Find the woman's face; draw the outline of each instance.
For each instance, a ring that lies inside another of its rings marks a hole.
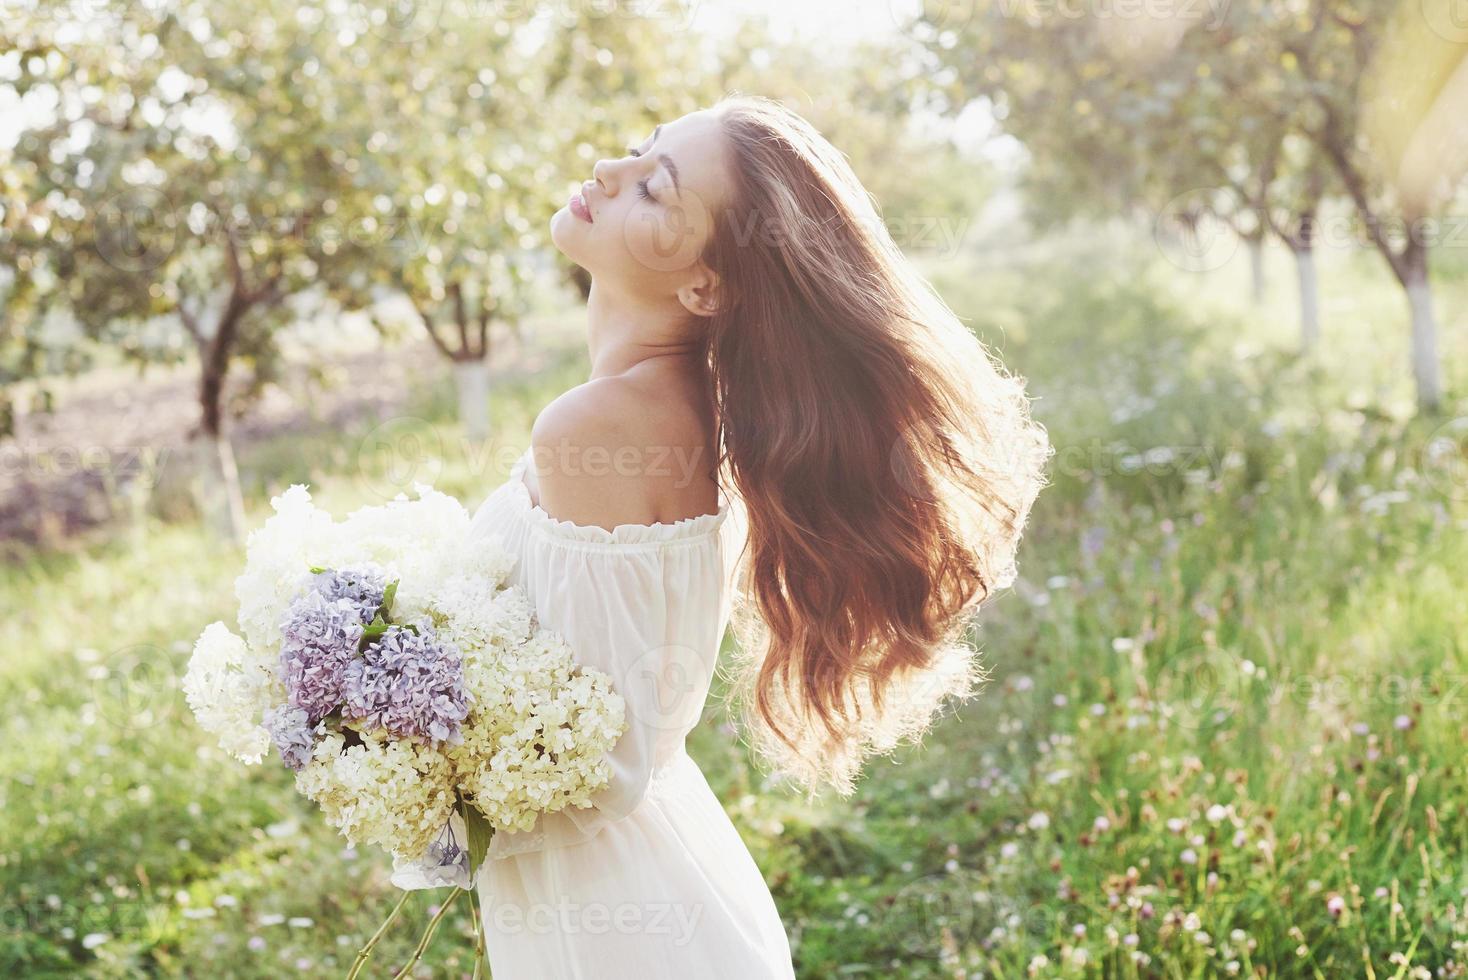
[[[709,272],[699,260],[713,228],[713,217],[724,204],[730,181],[724,162],[724,135],[713,110],[700,110],[659,126],[621,159],[600,159],[593,168],[593,177],[550,219],[551,238],[558,249],[598,280],[623,292],[655,302],[677,300],[698,314],[689,301],[690,287],[708,278]]]

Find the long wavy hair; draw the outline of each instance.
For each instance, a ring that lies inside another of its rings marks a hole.
[[[740,643],[730,693],[742,704],[741,724],[760,757],[812,794],[828,784],[848,796],[866,757],[922,737],[949,698],[968,699],[987,677],[969,634],[979,603],[1014,580],[1017,546],[1052,450],[1044,428],[1031,420],[1023,379],[1011,376],[939,297],[898,248],[845,157],[799,114],[770,99],[734,93],[716,103],[735,186],[715,222],[703,259],[725,284],[727,301],[707,323],[706,351],[717,424],[721,480],[731,481],[747,515],[748,538],[740,559],[733,625]]]

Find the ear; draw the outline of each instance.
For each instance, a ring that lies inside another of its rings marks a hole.
[[[719,311],[725,298],[723,286],[719,277],[703,263],[699,263],[690,279],[678,289],[677,294],[679,300],[688,311],[696,316],[704,317],[711,316]]]

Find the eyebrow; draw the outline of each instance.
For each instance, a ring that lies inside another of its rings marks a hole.
[[[681,197],[681,186],[679,180],[678,170],[672,158],[665,153],[661,153],[656,157],[665,167],[671,176],[676,193]]]

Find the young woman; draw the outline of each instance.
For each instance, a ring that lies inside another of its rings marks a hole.
[[[684,744],[702,712],[725,629],[733,620],[743,642],[733,674],[749,738],[764,760],[802,786],[849,793],[864,757],[925,733],[946,696],[967,696],[981,673],[965,634],[978,603],[1013,580],[1015,551],[1051,449],[1022,389],[916,274],[896,247],[844,157],[801,117],[770,100],[737,95],[662,125],[620,159],[604,159],[550,225],[554,244],[592,276],[587,319],[592,376],[540,412],[527,450],[475,514],[475,532],[504,536],[541,623],[561,633],[583,661],[608,673],[627,701],[628,730],[612,752],[613,778],[591,808],[544,816],[531,831],[496,835],[477,882],[495,980],[792,977],[791,953],[780,917],[760,871]]]

